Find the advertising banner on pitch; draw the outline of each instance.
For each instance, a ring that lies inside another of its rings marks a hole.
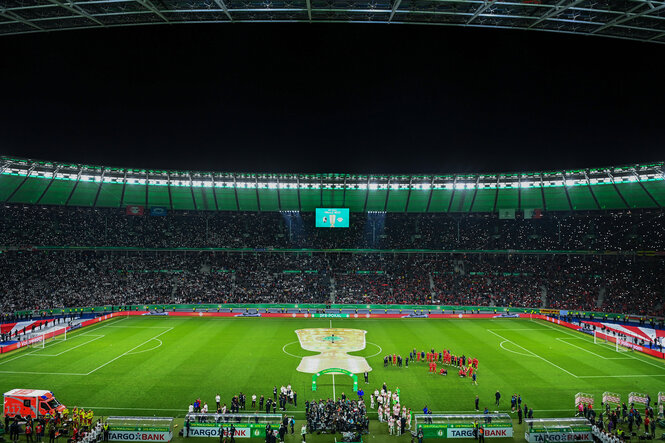
[[[424,424],[417,426],[423,430],[424,438],[449,438],[453,439],[466,438],[474,438],[474,426],[472,423],[466,424],[449,424]],[[486,438],[506,438],[513,437],[513,429],[511,425],[506,423],[479,424],[484,428]]]
[[[229,432],[231,425],[230,423],[223,423],[219,424],[211,423],[192,423],[188,432],[185,427],[185,436],[194,437],[207,437],[220,438],[220,432],[224,432],[224,437],[230,437]],[[265,438],[265,424],[254,424],[240,423],[235,425],[235,438]]]
[[[145,441],[168,442],[172,440],[172,433],[168,431],[160,431],[116,430],[111,430],[109,433],[109,441]]]
[[[533,430],[525,433],[525,439],[531,443],[539,443],[547,441],[550,442],[570,442],[593,441],[591,429],[592,428],[584,426],[585,427],[573,427],[568,431],[545,430],[539,429]]]

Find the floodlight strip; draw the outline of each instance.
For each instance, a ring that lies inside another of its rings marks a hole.
[[[502,190],[519,189],[612,185],[627,183],[639,183],[665,180],[662,162],[642,165],[553,172],[539,172],[500,174],[432,175],[363,175],[341,174],[272,174],[250,173],[220,173],[177,171],[163,171],[97,167],[93,166],[60,164],[48,162],[36,162],[31,160],[3,158],[4,164],[0,176],[17,176],[36,179],[63,180],[113,184],[202,188],[222,188],[284,190],[319,190],[400,191],[469,190],[498,189]]]

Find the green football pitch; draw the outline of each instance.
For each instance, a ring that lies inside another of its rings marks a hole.
[[[125,415],[184,417],[189,404],[199,397],[213,409],[216,392],[228,406],[233,395],[241,391],[250,398],[252,394],[272,397],[273,386],[291,384],[298,394],[298,407],[288,406],[287,413],[304,418],[304,401],[353,393],[350,377],[325,375],[319,377],[317,393],[311,390],[312,375],[296,371],[302,357],[317,354],[302,349],[294,330],[306,328],[349,328],[366,330],[366,349],[351,354],[365,357],[372,369],[367,385],[359,374],[359,385],[368,394],[385,382],[391,388],[400,387],[402,404],[417,412],[426,405],[438,413],[474,413],[474,396],[479,395],[481,412],[486,405],[494,412],[494,394],[498,389],[502,395],[499,411],[510,411],[510,395],[517,392],[538,418],[573,416],[574,396],[578,391],[595,394],[598,404],[604,391],[618,392],[626,401],[628,392],[648,392],[654,399],[659,390],[665,390],[665,363],[636,352],[617,352],[612,344],[594,344],[593,337],[538,320],[520,319],[461,320],[397,319],[292,319],[154,317],[121,317],[68,334],[66,341],[49,342],[43,349],[29,348],[5,355],[0,360],[0,385],[4,392],[14,388],[49,389],[66,405],[92,408],[98,416]],[[389,353],[407,355],[413,350],[445,349],[479,359],[478,385],[457,376],[453,369],[447,377],[430,374],[425,363],[411,363],[409,367],[383,367],[383,356]],[[376,414],[371,410],[372,436],[380,439],[387,431],[375,420]],[[332,441],[332,437],[322,437],[320,441]]]

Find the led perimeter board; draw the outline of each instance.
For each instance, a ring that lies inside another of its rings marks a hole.
[[[349,228],[349,208],[316,208],[316,228]]]

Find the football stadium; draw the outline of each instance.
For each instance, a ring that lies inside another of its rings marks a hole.
[[[545,443],[636,443],[665,439],[665,88],[665,0],[0,0],[0,388],[3,395],[0,443],[88,443],[115,442],[418,443],[451,440]]]
[[[206,441],[239,438],[270,440],[272,432],[285,441],[409,441],[448,438],[496,438],[506,441],[611,441],[662,438],[665,400],[664,325],[665,176],[662,162],[587,169],[494,174],[394,175],[202,172],[128,169],[3,157],[0,163],[0,239],[2,332],[0,382],[4,393],[5,439],[44,439],[82,441]]]

